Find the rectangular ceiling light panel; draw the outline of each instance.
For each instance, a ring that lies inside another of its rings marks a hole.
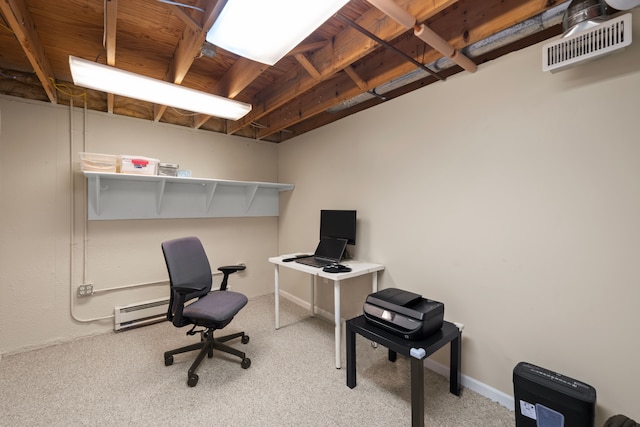
[[[347,0],[228,0],[220,15],[207,35],[207,41],[221,48],[249,59],[269,65],[273,65],[300,43],[349,1]]]
[[[122,70],[109,66],[70,56],[69,61],[74,84],[80,86],[157,104],[164,105],[225,119],[237,120],[244,116],[251,111],[251,105],[200,91]]]

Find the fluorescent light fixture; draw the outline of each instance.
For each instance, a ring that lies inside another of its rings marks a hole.
[[[75,57],[69,55],[69,62],[74,84],[80,86],[141,100],[161,105],[169,106],[212,116],[233,120],[237,120],[249,113],[252,107],[248,104],[166,82]]]
[[[228,0],[222,11],[206,37],[207,41],[221,48],[252,60],[269,65],[273,65],[300,43],[349,1],[347,0]]]

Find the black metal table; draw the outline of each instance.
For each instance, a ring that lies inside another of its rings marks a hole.
[[[441,330],[423,340],[408,340],[393,334],[366,321],[365,317],[362,315],[346,321],[346,361],[347,373],[346,383],[349,388],[354,388],[356,384],[356,333],[387,348],[389,361],[395,362],[398,353],[411,358],[411,397],[412,427],[424,427],[424,364],[423,360],[450,342],[450,392],[459,396],[461,391],[460,380],[461,352],[461,331],[455,324],[445,321]]]

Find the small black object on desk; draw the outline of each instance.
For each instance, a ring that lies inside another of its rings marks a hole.
[[[445,321],[441,329],[423,340],[409,340],[378,327],[365,320],[364,314],[354,318],[346,321],[346,362],[347,368],[346,383],[349,388],[354,388],[356,384],[356,332],[364,337],[388,348],[388,358],[391,362],[395,362],[398,353],[410,358],[411,372],[411,401],[412,427],[424,427],[424,359],[428,357],[450,342],[450,392],[459,396],[461,391],[460,379],[461,359],[461,330],[452,323]]]
[[[349,272],[353,270],[351,268],[344,265],[338,264],[331,264],[331,265],[324,267],[323,270],[324,272],[335,273]]]

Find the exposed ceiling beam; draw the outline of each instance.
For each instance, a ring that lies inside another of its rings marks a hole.
[[[377,44],[354,29],[348,27],[335,36],[333,40],[310,55],[309,60],[320,73],[324,81],[379,47]],[[256,95],[252,111],[240,120],[230,123],[228,132],[233,133],[268,114],[315,86],[318,80],[306,73],[302,73],[294,69],[286,74],[277,82]],[[390,40],[406,32],[405,28],[376,9],[372,8],[361,16],[357,21],[360,26],[374,33],[383,40]],[[454,0],[435,0],[427,2],[412,2],[408,0],[398,1],[399,6],[404,7],[421,22],[450,6],[459,2]]]
[[[325,41],[321,41],[319,42],[315,42],[303,44],[301,44],[293,48],[288,54],[289,55],[295,55],[299,53],[306,53],[310,51],[316,50],[325,46],[327,42]]]
[[[545,10],[540,0],[531,0],[524,3],[520,0],[486,0],[491,11],[508,10],[508,13],[496,13],[493,17],[489,11],[486,16],[469,16],[464,1],[459,2],[459,7],[438,20],[432,28],[458,48],[482,40],[490,35],[508,28],[517,22],[523,21]],[[363,89],[353,86],[354,79],[336,78],[319,85],[297,97],[290,99],[286,105],[261,114],[261,123],[269,123],[268,127],[261,129],[257,133],[257,138],[262,139],[302,121],[306,120],[323,111],[362,93]],[[346,74],[353,73],[367,83],[368,87],[375,87],[402,76],[416,69],[415,65],[404,60],[389,50],[382,50],[349,72],[349,67],[345,67]],[[409,34],[399,39],[394,48],[404,52],[416,51],[415,42],[423,43]],[[427,46],[418,59],[426,64],[442,57],[441,53]],[[367,68],[371,68],[376,67],[372,76],[368,79]]]
[[[105,44],[107,61],[107,65],[111,66],[115,66],[116,42],[117,12],[117,4],[118,0],[105,0]],[[115,96],[111,93],[107,93],[107,111],[113,114]]]
[[[171,12],[186,24],[190,28],[194,31],[198,31],[202,28],[200,23],[199,23],[186,13],[183,8],[175,5],[169,5]]]
[[[246,58],[239,57],[225,74],[209,92],[221,96],[233,99],[269,67],[265,64],[253,61]],[[196,116],[194,123],[194,128],[199,128],[208,121],[211,116],[201,115]]]
[[[27,57],[51,103],[57,103],[57,93],[54,85],[55,77],[51,66],[46,56],[39,37],[37,30],[29,12],[23,0],[0,0],[0,10],[5,18],[9,26],[15,35]]]
[[[295,58],[298,62],[309,74],[309,75],[317,80],[321,80],[322,76],[320,73],[313,65],[303,53],[295,53]]]
[[[231,98],[234,98],[256,79],[267,69],[266,65],[240,57],[211,91],[211,93]],[[287,54],[296,56],[311,51],[319,49],[327,45],[325,41],[302,44],[297,46]],[[197,115],[194,121],[194,128],[199,128],[209,120],[210,116],[201,115]],[[313,67],[313,65],[305,58],[309,66]]]
[[[198,56],[205,41],[207,33],[221,12],[227,0],[222,0],[214,3],[208,2],[207,7],[203,15],[200,25],[196,27],[189,25],[184,29],[183,34],[175,49],[173,58],[168,68],[165,80],[177,84],[181,84],[197,56]],[[158,121],[166,110],[166,106],[154,106],[154,120]],[[184,21],[183,12],[179,11],[180,15]],[[177,6],[170,6],[174,12]]]
[[[345,67],[344,71],[353,81],[360,89],[364,92],[369,90],[369,86],[365,80],[361,78],[353,67],[354,66],[347,66],[349,67]]]

